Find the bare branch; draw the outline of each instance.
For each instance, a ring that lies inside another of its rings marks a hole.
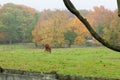
[[[63,0],[64,3],[70,12],[77,16],[77,17],[86,27],[93,37],[101,43],[108,48],[113,50],[116,51],[120,52],[120,46],[118,46],[111,44],[98,35],[91,26],[87,20],[83,18],[79,12],[74,6],[70,0]]]

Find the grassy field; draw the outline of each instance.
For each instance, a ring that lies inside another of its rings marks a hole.
[[[88,76],[99,77],[116,78],[120,78],[120,54],[119,52],[115,52],[106,48],[102,47],[92,48],[89,47],[85,48],[69,48],[71,49],[65,48],[57,49],[53,49],[51,54],[46,52],[45,53],[43,49],[33,49],[27,48],[23,46],[7,46],[4,45],[0,46],[0,66],[4,68],[12,69],[16,69],[32,71],[43,72],[48,72],[55,71],[60,74],[66,74],[78,76]]]

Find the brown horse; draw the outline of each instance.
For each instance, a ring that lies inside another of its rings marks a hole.
[[[51,52],[51,48],[49,44],[45,44],[44,47],[45,45],[45,51],[52,53]]]

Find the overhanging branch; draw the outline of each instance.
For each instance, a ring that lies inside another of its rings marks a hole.
[[[101,43],[108,48],[113,50],[116,51],[120,52],[120,46],[118,46],[111,44],[98,35],[94,30],[86,19],[82,17],[78,10],[77,10],[71,2],[70,0],[63,0],[63,1],[65,5],[68,9],[69,11],[75,15],[76,15],[76,16],[86,27],[93,37]]]

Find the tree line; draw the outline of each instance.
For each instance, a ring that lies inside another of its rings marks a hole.
[[[11,3],[7,3],[9,4],[6,4],[2,6],[0,6],[0,43],[10,43],[8,44],[23,42],[31,42],[32,40],[32,36],[31,32],[36,24],[37,21],[39,16],[39,13],[33,9],[29,7],[22,5],[16,5]]]
[[[24,43],[33,42],[37,45],[41,45],[41,46],[47,43],[54,47],[59,47],[75,45],[82,45],[90,43],[96,45],[100,44],[93,38],[82,23],[73,15],[67,11],[65,10],[52,10],[48,9],[40,12],[34,9],[27,6],[22,5],[18,5],[10,3],[9,3],[2,6],[0,6],[0,43],[4,44],[20,43]],[[117,15],[117,10],[112,11],[107,9],[102,6],[98,7],[94,7],[93,10],[79,10],[82,15],[87,19],[96,31],[102,37],[106,40],[114,44],[119,44],[120,40],[120,35],[119,37],[120,31],[120,21]]]

